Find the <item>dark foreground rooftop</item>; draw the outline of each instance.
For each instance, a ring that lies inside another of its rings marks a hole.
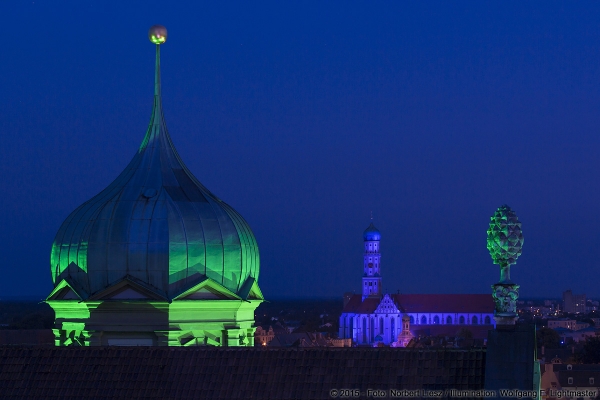
[[[379,348],[320,348],[316,349],[252,348],[201,348],[105,347],[78,348],[66,347],[0,347],[0,397],[5,400],[20,399],[74,399],[311,399],[331,399],[331,389],[358,389],[364,394],[358,398],[365,399],[367,389],[382,389],[389,397],[389,389],[482,389],[484,385],[486,350],[482,349],[462,350],[449,349],[435,350]]]
[[[35,345],[39,345],[54,346],[55,342],[54,332],[50,329],[28,329],[10,330],[0,330],[0,346],[17,344],[30,346]]]

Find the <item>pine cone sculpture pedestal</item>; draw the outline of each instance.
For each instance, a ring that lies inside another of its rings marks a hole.
[[[510,265],[515,264],[522,251],[523,237],[521,230],[521,224],[518,219],[515,212],[510,209],[507,205],[502,205],[494,214],[491,218],[490,226],[487,232],[487,247],[495,264],[500,265],[500,281],[492,286],[492,293],[495,303],[495,319],[497,325],[514,325],[518,317],[516,311],[516,303],[519,294],[518,292],[519,286],[510,280]]]
[[[518,317],[516,311],[516,302],[519,295],[518,290],[520,286],[516,284],[497,283],[491,286],[493,290],[492,294],[495,304],[494,318],[497,325],[514,325]]]

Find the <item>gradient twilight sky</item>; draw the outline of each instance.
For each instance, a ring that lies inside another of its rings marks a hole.
[[[341,296],[345,291],[360,290],[362,271],[362,235],[372,211],[381,234],[383,289],[408,293],[487,293],[500,276],[486,249],[486,229],[496,208],[505,203],[515,210],[523,225],[524,253],[512,269],[512,279],[521,285],[521,297],[558,296],[569,288],[598,298],[600,202],[600,3],[596,2],[217,2],[113,1],[7,2],[0,17],[4,32],[0,70],[0,178],[2,182],[0,240],[2,254],[0,296],[45,295],[51,290],[49,255],[55,233],[70,212],[108,185],[133,157],[146,131],[152,108],[154,49],[146,35],[152,24],[165,24],[170,36],[161,50],[164,112],[171,136],[186,165],[207,188],[239,211],[253,228],[261,253],[260,285],[265,296]]]

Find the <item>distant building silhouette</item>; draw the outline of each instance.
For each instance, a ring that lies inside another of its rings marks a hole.
[[[600,365],[592,364],[565,364],[558,357],[543,365],[541,386],[543,391],[542,394],[545,398],[556,398],[560,395],[564,398],[595,398],[600,392]],[[572,396],[567,395],[568,392],[572,392]],[[575,392],[579,392],[578,396]]]
[[[572,293],[571,288],[563,293],[563,311],[569,313],[586,313],[586,294],[576,294],[578,295]]]

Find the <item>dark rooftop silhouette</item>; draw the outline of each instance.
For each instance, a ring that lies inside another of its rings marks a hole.
[[[330,390],[343,388],[374,389],[482,389],[484,384],[486,350],[482,349],[464,350],[376,349],[363,348],[325,349],[278,349],[103,347],[86,348],[0,347],[0,384],[4,400],[35,399],[192,399],[330,399]]]

